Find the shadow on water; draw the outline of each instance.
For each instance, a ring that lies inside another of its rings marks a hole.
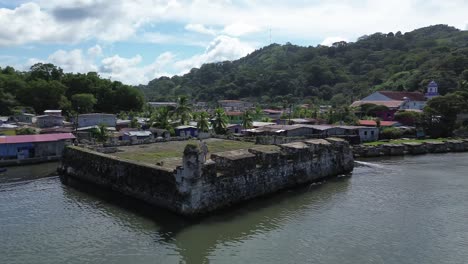
[[[29,165],[15,166],[7,167],[7,172],[0,173],[0,184],[3,183],[21,182],[26,181],[35,180],[46,177],[55,176],[57,175],[58,162],[49,162],[45,163]]]
[[[323,181],[305,185],[246,201],[225,209],[218,210],[213,213],[194,219],[185,218],[164,209],[158,208],[130,197],[125,196],[110,190],[83,182],[75,180],[68,183],[75,189],[88,194],[130,212],[149,219],[159,227],[156,231],[155,239],[156,243],[162,242],[174,245],[177,249],[182,259],[188,263],[205,263],[209,262],[210,253],[222,244],[239,242],[252,235],[269,232],[276,229],[281,229],[283,225],[302,214],[315,203],[322,204],[326,201],[332,199],[339,193],[346,192],[350,184],[349,175],[337,178],[330,178]],[[79,196],[64,193],[70,200],[80,199]],[[123,218],[123,214],[111,214]],[[119,219],[123,221],[128,221],[128,219]]]

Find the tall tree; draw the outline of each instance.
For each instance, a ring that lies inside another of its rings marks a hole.
[[[153,114],[150,119],[150,124],[151,122],[152,126],[157,128],[170,130],[172,128],[170,124],[170,112],[168,108],[166,107],[161,107],[155,112]]]
[[[197,120],[196,118],[197,124],[197,129],[203,132],[208,132],[209,130],[209,116],[207,112],[202,112],[200,113],[199,114]]]
[[[213,128],[216,134],[225,134],[228,122],[228,118],[223,108],[217,108],[214,113],[213,120]]]
[[[79,113],[88,113],[93,112],[94,107],[97,102],[97,101],[93,94],[85,93],[81,93],[83,94],[75,94],[71,97],[72,105],[73,109]]]
[[[190,121],[191,117],[191,107],[187,97],[186,96],[182,96],[178,98],[177,102],[177,106],[175,110],[176,117],[180,119],[180,123],[182,124],[186,124]]]
[[[242,118],[242,125],[244,128],[245,129],[249,129],[253,127],[253,118],[251,113],[250,110],[248,110],[244,112]]]

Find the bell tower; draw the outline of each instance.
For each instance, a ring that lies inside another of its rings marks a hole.
[[[434,97],[439,96],[438,90],[438,86],[436,82],[433,79],[428,85],[426,94],[425,95],[426,99],[428,100]]]

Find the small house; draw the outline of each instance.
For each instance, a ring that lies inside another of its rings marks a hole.
[[[191,126],[183,125],[175,128],[175,132],[176,136],[181,137],[185,137],[189,136],[196,137],[198,136],[198,130],[195,126]]]
[[[238,124],[228,124],[226,127],[228,132],[234,134],[239,134],[241,133],[243,128],[242,125]]]
[[[139,140],[152,139],[153,137],[153,133],[150,131],[128,131],[124,133],[122,137],[122,140]]]
[[[379,128],[375,127],[357,126],[341,126],[339,127],[345,130],[346,130],[346,135],[349,136],[355,135],[359,136],[360,142],[366,142],[377,141],[379,138]]]
[[[13,120],[20,123],[31,124],[33,123],[33,119],[35,116],[34,114],[26,113],[21,113],[13,116]]]
[[[36,117],[36,126],[39,128],[46,128],[57,127],[61,127],[63,126],[64,118],[63,116],[53,115],[42,115]]]
[[[65,146],[66,145],[71,143],[75,138],[73,134],[69,133],[62,133],[58,134],[27,135],[11,136],[0,136],[0,159],[15,159],[20,160],[32,158],[37,158],[60,157]]]
[[[78,116],[78,128],[85,127],[103,125],[109,127],[116,127],[117,122],[117,118],[114,114],[98,113],[91,113],[87,114],[82,114]]]
[[[149,128],[149,132],[150,131],[152,132],[154,137],[157,138],[162,138],[167,139],[171,136],[169,131],[165,129],[153,128]]]

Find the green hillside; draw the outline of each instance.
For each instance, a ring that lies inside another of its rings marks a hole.
[[[284,45],[273,44],[260,49],[239,60],[205,64],[199,69],[195,68],[183,76],[163,77],[151,81],[146,85],[138,86],[149,100],[172,100],[180,95],[185,94],[196,100],[205,101],[214,101],[221,98],[232,99],[248,98],[257,102],[268,103],[285,101],[330,102],[337,105],[348,103],[378,89],[417,91],[423,91],[428,82],[433,79],[439,83],[440,91],[443,94],[456,90],[462,77],[462,72],[468,68],[468,32],[444,25],[437,25],[419,29],[403,34],[401,32],[379,33],[361,37],[354,43],[339,42],[330,47],[325,46],[309,47],[298,46],[288,43]]]

